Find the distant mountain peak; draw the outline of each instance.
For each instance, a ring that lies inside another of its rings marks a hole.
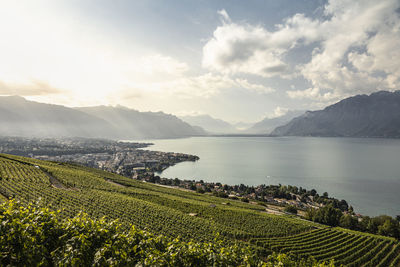
[[[253,126],[246,130],[246,132],[256,134],[268,134],[272,131],[277,127],[283,125],[287,123],[292,119],[304,113],[304,111],[300,110],[288,110],[284,115],[272,118],[267,117],[260,121],[254,124]]]
[[[221,119],[218,119],[211,116],[207,114],[203,114],[199,115],[194,115],[180,116],[179,118],[188,123],[195,126],[198,126],[206,130],[207,132],[221,134],[236,133],[239,131],[236,127],[229,123]]]

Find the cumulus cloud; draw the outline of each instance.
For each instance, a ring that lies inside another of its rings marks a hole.
[[[388,75],[380,81],[386,87],[392,89],[399,89],[400,80],[400,60],[396,60],[400,58],[400,19],[394,23],[393,27],[386,27],[370,38],[369,42],[367,42],[365,52],[352,52],[348,54],[348,60],[358,71],[371,74],[381,71]]]
[[[318,93],[310,93],[322,89],[327,89],[342,97],[358,93],[368,93],[378,90],[394,88],[396,79],[392,79],[390,84],[389,79],[394,76],[399,77],[399,73],[393,66],[392,58],[400,53],[400,46],[396,45],[399,38],[399,14],[395,11],[400,7],[400,3],[396,0],[374,1],[366,1],[332,0],[325,7],[325,14],[329,19],[319,22],[318,29],[321,39],[320,45],[313,52],[311,61],[299,68],[303,76],[312,84],[313,88],[305,90],[302,94],[311,98],[321,99],[330,98]],[[300,92],[288,92],[289,96],[300,96]],[[389,61],[388,56],[392,57]]]
[[[306,17],[302,14],[297,14],[292,17],[285,20],[283,24],[276,25],[276,31],[269,31],[261,25],[253,25],[246,23],[233,23],[224,9],[218,13],[223,17],[223,25],[218,27],[214,32],[212,38],[207,42],[203,48],[203,66],[210,69],[225,73],[247,73],[267,77],[279,75],[283,77],[287,77],[290,70],[288,64],[283,59],[286,53],[293,48],[299,43],[308,44],[320,39],[318,32],[318,22]]]
[[[289,69],[288,65],[283,61],[284,54],[291,48],[295,46],[297,40],[307,35],[307,42],[311,41],[318,36],[311,26],[316,23],[302,15],[297,15],[290,19],[286,20],[285,25],[277,25],[277,31],[271,32],[260,25],[253,25],[245,23],[239,24],[231,22],[225,10],[219,12],[224,19],[224,23],[215,30],[211,39],[207,42],[203,48],[203,58],[202,63],[205,68],[227,74],[245,73],[268,77],[279,75],[283,76],[288,75]]]
[[[232,22],[225,10],[219,12],[223,22],[213,33],[212,38],[203,46],[203,67],[225,74],[233,75],[241,73],[269,77],[277,76],[283,78],[291,78],[301,76],[310,83],[310,88],[303,90],[292,90],[287,92],[288,97],[300,99],[313,99],[317,101],[330,101],[336,98],[340,98],[359,93],[368,93],[379,90],[391,90],[400,89],[400,61],[395,59],[400,58],[400,0],[385,0],[381,1],[367,0],[360,1],[348,0],[330,0],[323,8],[323,16],[316,18],[311,18],[301,14],[297,14],[284,20],[271,31],[267,29],[262,25],[254,25],[244,22]],[[306,62],[297,62],[293,59],[289,60],[287,54],[296,53],[296,48],[307,47],[311,47],[312,52]]]
[[[17,83],[0,81],[0,95],[8,95],[31,96],[37,96],[53,94],[58,94],[62,92],[60,89],[53,87],[47,83],[42,81],[38,81],[36,80],[29,83],[23,83],[25,84]]]

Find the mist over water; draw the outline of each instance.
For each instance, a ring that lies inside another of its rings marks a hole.
[[[321,194],[326,191],[331,196],[346,200],[361,214],[373,216],[386,214],[394,216],[400,214],[400,140],[394,139],[348,138],[278,137],[192,137],[194,138],[159,140],[150,140],[155,144],[147,149],[153,150],[186,153],[199,156],[200,160],[196,162],[183,162],[165,170],[160,176],[170,178],[191,179],[218,182],[234,185],[242,183],[247,185],[270,184],[297,185],[308,189],[314,188]]]

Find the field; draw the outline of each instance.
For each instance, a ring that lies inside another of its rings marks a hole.
[[[103,171],[70,164],[42,161],[8,155],[0,154],[0,194],[5,198],[15,198],[24,203],[40,200],[43,205],[50,206],[54,209],[61,209],[62,217],[73,217],[80,211],[84,211],[94,218],[106,217],[118,220],[127,228],[132,224],[141,229],[171,237],[181,236],[183,240],[213,241],[217,234],[229,244],[237,241],[250,244],[267,254],[272,251],[295,254],[300,258],[312,256],[319,260],[327,260],[334,259],[337,265],[343,264],[347,266],[400,266],[400,243],[395,239],[336,228],[330,228],[293,217],[267,214],[263,206],[179,190],[141,182]]]

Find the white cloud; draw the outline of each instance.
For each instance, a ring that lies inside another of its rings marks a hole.
[[[380,71],[385,73],[386,77],[381,82],[386,87],[392,89],[399,89],[400,81],[400,59],[400,48],[400,19],[394,23],[393,27],[386,27],[373,36],[366,45],[366,51],[362,53],[358,52],[350,52],[347,58],[358,71],[372,74]]]
[[[286,29],[279,25],[280,31],[273,33],[258,25],[240,24],[225,21],[225,23],[214,31],[213,36],[203,47],[203,59],[202,61],[203,67],[226,74],[231,74],[242,73],[253,74],[265,77],[271,77],[277,75],[282,75],[288,72],[288,68],[287,64],[283,62],[282,57],[289,47],[293,45],[294,36],[291,35],[295,32],[288,28]]]
[[[17,83],[11,82],[11,83],[0,81],[0,95],[11,95],[30,96],[51,95],[55,94],[59,94],[63,92],[63,91],[57,88],[53,87],[47,83],[42,81],[32,80],[34,81],[32,81],[28,83]]]
[[[314,92],[321,89],[331,90],[332,94],[344,97],[359,93],[368,93],[379,90],[394,88],[389,82],[391,75],[400,76],[395,70],[389,57],[393,58],[400,53],[400,46],[395,44],[399,38],[398,24],[400,15],[395,11],[400,7],[400,2],[396,0],[374,1],[331,0],[325,7],[325,14],[330,18],[320,22],[318,26],[321,37],[320,47],[314,50],[311,61],[299,68],[305,79],[309,80],[313,87],[302,92],[288,93],[293,96],[303,95],[318,100],[331,98]],[[384,71],[386,75],[376,75],[380,71]],[[365,48],[367,52],[359,52]]]
[[[276,118],[286,115],[289,110],[290,109],[286,108],[278,106],[279,107],[276,107],[272,113],[266,114],[265,118],[266,117],[270,119]]]
[[[276,25],[276,31],[270,32],[261,25],[253,25],[246,23],[233,23],[224,9],[218,13],[223,17],[223,25],[218,27],[214,32],[212,38],[207,42],[203,48],[203,67],[226,74],[247,73],[267,77],[279,76],[288,78],[291,71],[288,65],[283,59],[286,53],[291,49],[295,47],[298,42],[308,44],[317,40],[320,38],[318,31],[318,22],[308,18],[301,14],[297,14],[294,16],[285,20],[283,24]]]
[[[209,98],[220,94],[222,91],[237,88],[241,88],[261,94],[268,94],[276,91],[272,88],[263,86],[264,85],[252,83],[245,79],[234,79],[226,75],[220,75],[209,72],[205,74],[196,76],[183,76],[167,81],[139,84],[134,87],[137,88],[146,88],[146,90],[155,93],[159,93],[161,92],[176,96],[178,98],[182,98],[186,99],[199,97],[204,98]]]
[[[249,80],[245,79],[241,79],[237,78],[235,81],[237,85],[242,88],[247,89],[251,91],[255,92],[259,94],[268,94],[276,91],[274,90],[276,89],[269,87],[267,87],[263,85],[259,84],[254,84],[247,81]]]
[[[221,16],[223,24],[224,23],[230,23],[231,21],[231,20],[228,14],[225,9],[221,9],[223,10],[219,10],[218,13]]]
[[[142,72],[149,75],[160,74],[167,74],[171,75],[178,76],[183,74],[189,70],[188,64],[179,61],[171,57],[158,54],[155,54],[142,58],[137,70],[138,72]]]
[[[170,93],[175,95],[180,98],[191,98],[200,97],[209,98],[220,93],[222,90],[231,88],[235,86],[235,82],[226,76],[216,75],[208,73],[203,75],[192,77],[184,77],[167,83],[163,83],[159,84],[159,86]]]
[[[339,96],[332,93],[333,92],[328,92],[322,93],[320,89],[318,88],[309,88],[305,90],[296,90],[286,91],[287,94],[290,98],[295,99],[311,99],[321,101],[329,101],[334,100],[339,98]]]
[[[319,101],[330,101],[331,99],[344,97],[358,93],[368,93],[379,90],[390,90],[399,89],[400,81],[400,61],[395,59],[400,58],[400,20],[399,16],[400,0],[385,0],[381,1],[369,0],[356,1],[352,0],[330,0],[324,7],[324,16],[318,19],[309,18],[302,14],[297,14],[286,19],[271,32],[261,25],[253,25],[246,23],[233,23],[224,9],[218,13],[223,17],[223,24],[215,30],[212,37],[203,48],[203,67],[225,74],[234,75],[239,73],[252,74],[264,77],[278,76],[282,78],[291,78],[301,74],[311,85],[310,89],[288,91],[288,96],[295,98],[307,98]],[[308,62],[299,64],[294,61],[288,61],[286,56],[290,53],[296,53],[294,48],[302,47],[310,44],[314,48]]]

